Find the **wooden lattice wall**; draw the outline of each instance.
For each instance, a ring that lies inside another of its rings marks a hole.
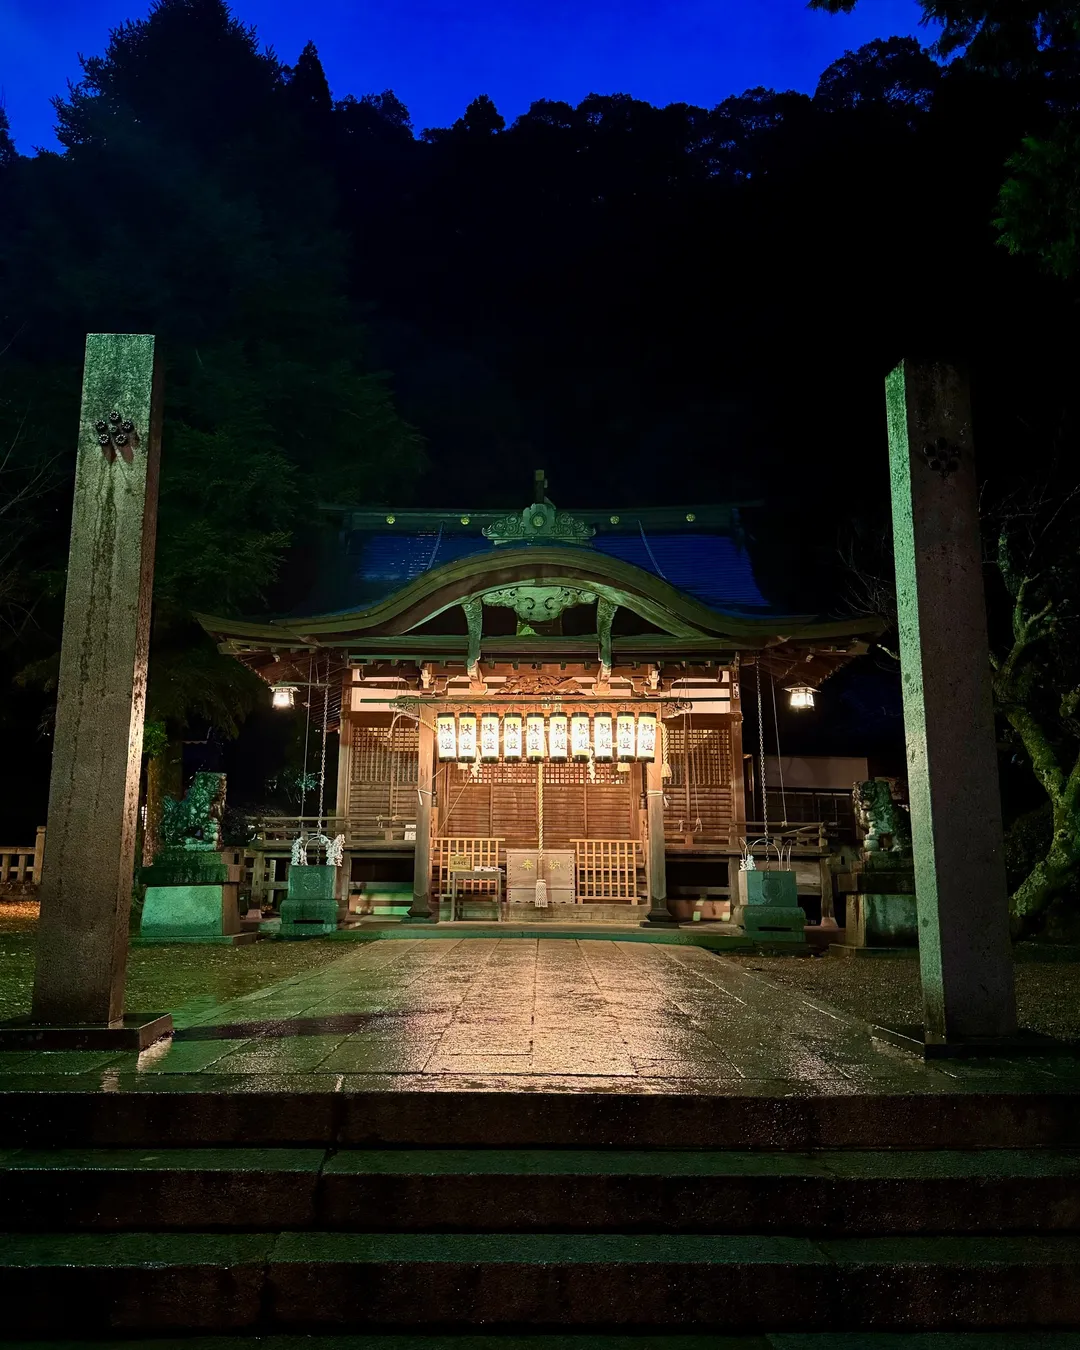
[[[667,757],[672,776],[665,781],[665,837],[680,839],[692,835],[699,841],[720,840],[730,834],[735,812],[734,777],[742,768],[735,766],[731,718],[714,715],[695,718],[687,717],[666,723]]]
[[[438,767],[439,834],[504,838],[508,847],[528,847],[536,845],[538,829],[537,769],[535,763],[482,763],[478,780],[452,764]],[[640,770],[636,765],[624,773],[609,765],[595,765],[595,781],[590,781],[586,764],[545,762],[544,769],[544,842],[551,847],[570,847],[578,838],[633,839],[637,834],[637,797],[640,792]]]
[[[352,820],[416,821],[416,787],[418,779],[418,731],[416,722],[411,718],[382,715],[351,725],[350,750],[351,761],[345,814]]]

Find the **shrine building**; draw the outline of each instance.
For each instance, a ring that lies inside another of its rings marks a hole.
[[[273,897],[284,889],[290,840],[302,831],[345,835],[340,905],[364,912],[366,898],[398,895],[398,912],[425,922],[447,917],[450,893],[462,892],[454,916],[500,914],[524,921],[553,917],[682,919],[692,917],[681,894],[727,895],[740,856],[766,828],[756,701],[775,696],[812,706],[816,687],[863,651],[882,627],[877,619],[833,621],[773,612],[757,586],[736,505],[558,511],[539,473],[532,503],[520,512],[342,509],[336,551],[321,567],[321,613],[251,621],[199,616],[220,647],[263,677],[279,707],[306,702],[317,774],[324,732],[340,734],[336,781],[310,793],[300,816],[260,821],[256,886]],[[788,832],[793,856],[822,857],[828,846],[820,823],[804,821]],[[474,874],[455,887],[453,872]],[[744,737],[744,706],[753,741]]]

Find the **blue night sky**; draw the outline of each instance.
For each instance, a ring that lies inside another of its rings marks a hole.
[[[930,43],[936,31],[920,28],[917,0],[862,0],[854,14],[835,16],[806,10],[803,0],[305,0],[235,0],[234,11],[289,63],[309,38],[317,44],[335,97],[392,89],[409,107],[416,129],[450,124],[477,93],[489,93],[509,122],[539,97],[577,102],[588,93],[626,93],[656,104],[683,101],[711,107],[728,95],[758,85],[812,92],[820,71],[842,53],[875,38],[911,33]],[[102,53],[111,26],[146,14],[150,0],[0,0],[0,90],[19,149],[28,154],[35,145],[54,146],[50,97],[78,75],[77,53]]]

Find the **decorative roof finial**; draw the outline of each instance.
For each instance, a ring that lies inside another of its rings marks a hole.
[[[566,512],[557,510],[546,494],[548,485],[544,470],[536,470],[534,476],[534,502],[519,514],[504,516],[482,530],[482,534],[495,545],[506,544],[557,543],[589,547],[596,532],[594,527]]]

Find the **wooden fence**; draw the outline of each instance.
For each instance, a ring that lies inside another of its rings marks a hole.
[[[15,885],[21,887],[38,884],[41,879],[45,836],[45,826],[40,826],[37,830],[35,844],[25,847],[14,846],[8,847],[0,847],[0,886]]]
[[[493,867],[499,864],[503,840],[499,838],[461,836],[436,838],[432,842],[433,861],[435,870],[437,895],[450,894],[449,874],[451,867],[465,869],[477,867]],[[478,879],[461,881],[459,889],[463,892],[472,892],[491,887],[496,883]]]
[[[577,901],[582,902],[615,901],[636,901],[638,892],[637,878],[639,861],[637,840],[574,839],[577,873]]]

